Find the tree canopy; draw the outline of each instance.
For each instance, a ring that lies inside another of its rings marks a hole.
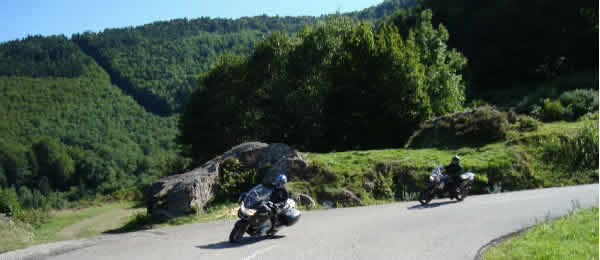
[[[447,47],[448,32],[442,25],[435,28],[431,23],[432,13],[428,10],[419,14],[416,24],[404,38],[394,24],[385,24],[376,28],[366,23],[355,24],[345,17],[332,17],[326,22],[313,27],[309,27],[293,36],[276,32],[257,44],[253,52],[247,57],[231,54],[223,56],[200,83],[199,88],[193,94],[180,121],[181,134],[177,141],[184,146],[185,155],[205,159],[243,141],[256,140],[287,143],[312,151],[320,151],[386,147],[403,144],[420,121],[460,109],[464,100],[464,83],[459,72],[467,62],[460,53]]]

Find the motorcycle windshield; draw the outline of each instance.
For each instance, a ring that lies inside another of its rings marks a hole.
[[[244,199],[244,205],[248,208],[254,208],[259,205],[262,201],[268,200],[273,190],[260,184],[248,191]]]

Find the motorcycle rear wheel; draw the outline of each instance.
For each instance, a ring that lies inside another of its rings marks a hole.
[[[428,189],[423,191],[419,194],[419,199],[418,199],[421,204],[422,205],[426,205],[432,200],[433,196],[432,191],[431,191]]]
[[[244,221],[240,220],[235,223],[235,224],[233,229],[230,234],[229,239],[231,243],[240,243],[243,237],[243,236],[247,229],[248,225],[249,224]]]
[[[460,192],[457,193],[456,196],[457,201],[463,201],[468,195],[471,189],[471,185],[467,183],[465,183],[460,185]]]

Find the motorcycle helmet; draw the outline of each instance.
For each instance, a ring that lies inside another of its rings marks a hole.
[[[460,157],[457,155],[456,155],[452,157],[451,163],[454,164],[459,164],[460,162]]]
[[[272,184],[273,184],[274,187],[283,187],[287,181],[287,178],[285,174],[281,173],[275,179]]]

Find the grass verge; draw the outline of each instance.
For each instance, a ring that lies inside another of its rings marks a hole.
[[[126,201],[128,202],[117,202],[107,203],[100,206],[74,210],[64,210],[51,212],[48,221],[37,228],[19,221],[10,221],[8,218],[0,219],[0,253],[34,245],[44,243],[83,238],[101,234],[109,230],[123,225],[129,218],[129,216],[146,209],[137,208],[138,203]]]
[[[598,170],[588,165],[584,168],[566,167],[544,156],[545,151],[542,146],[548,140],[552,139],[568,141],[587,125],[584,121],[577,122],[558,122],[541,124],[538,128],[532,131],[519,131],[512,127],[508,132],[506,140],[478,146],[451,147],[442,149],[430,148],[409,148],[337,152],[320,154],[316,153],[308,153],[304,155],[311,165],[316,165],[314,172],[298,177],[289,183],[290,190],[311,195],[320,203],[348,190],[356,194],[360,201],[360,205],[373,204],[380,200],[414,200],[414,194],[424,188],[426,177],[437,163],[444,165],[448,163],[451,157],[456,154],[461,156],[461,163],[466,171],[472,171],[477,175],[473,190],[474,194],[488,193],[492,187],[499,187],[499,191],[510,191],[526,189],[580,184],[597,182]],[[382,196],[376,197],[377,192]]]
[[[168,219],[165,219],[150,215],[144,212],[137,213],[136,215],[130,217],[121,227],[106,231],[106,233],[120,233],[131,232],[153,228],[151,229],[170,226],[196,223],[200,223],[218,220],[223,220],[236,219],[237,215],[238,203],[227,203],[225,204],[219,204],[209,208],[202,214],[176,217]]]
[[[598,243],[599,241],[599,215],[598,208],[594,208],[575,211],[565,217],[555,220],[542,223],[520,235],[504,242],[498,246],[490,249],[485,253],[483,259],[489,260],[512,259],[598,259],[599,251]]]

